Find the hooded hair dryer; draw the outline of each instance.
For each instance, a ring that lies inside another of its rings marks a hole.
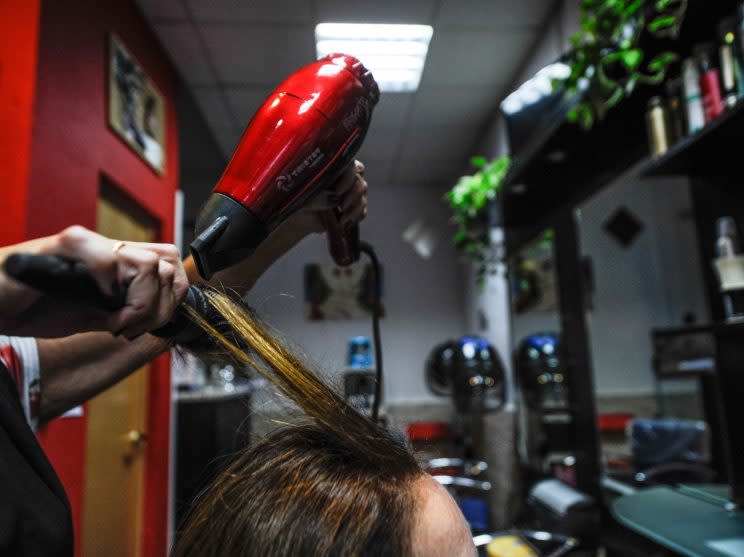
[[[205,278],[248,257],[271,231],[319,190],[330,186],[353,160],[369,128],[372,109],[379,99],[379,89],[373,77],[360,61],[348,55],[333,54],[304,67],[288,77],[264,102],[247,127],[222,177],[198,215],[191,251],[200,273]],[[337,210],[328,210],[323,216],[331,254],[337,265],[348,265],[359,259],[359,234],[357,225],[346,231],[341,227]]]

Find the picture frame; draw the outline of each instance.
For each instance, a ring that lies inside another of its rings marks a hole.
[[[166,104],[162,94],[140,64],[115,33],[110,33],[108,55],[108,97],[107,118],[109,127],[149,166],[160,176],[164,176],[166,163]]]
[[[341,267],[331,264],[306,264],[304,270],[304,293],[307,319],[313,321],[369,319],[373,314],[375,295],[372,265],[356,263],[346,267]],[[384,290],[384,270],[380,269],[381,280],[379,296],[381,317],[385,317],[385,307],[382,301]]]

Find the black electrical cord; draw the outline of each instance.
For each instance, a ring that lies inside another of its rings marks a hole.
[[[381,290],[381,274],[379,261],[372,246],[365,242],[360,242],[360,251],[366,254],[369,258],[371,262],[373,275],[373,313],[372,318],[376,373],[374,398],[372,409],[372,418],[376,423],[379,418],[379,411],[382,395],[383,373],[382,348],[380,334],[380,326],[381,304],[380,298]]]

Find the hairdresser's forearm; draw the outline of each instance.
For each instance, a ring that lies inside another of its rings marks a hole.
[[[214,275],[207,283],[213,286],[228,288],[236,291],[242,295],[250,290],[265,271],[306,236],[308,232],[292,227],[282,227],[261,243],[253,254],[245,260]],[[184,262],[185,267],[190,283],[205,283],[204,279],[200,277],[193,259],[189,256]]]
[[[84,333],[65,338],[53,339],[37,339],[40,361],[42,390],[39,413],[41,421],[46,421],[85,401],[120,381],[168,349],[168,344],[161,339],[145,334],[133,341],[114,337],[108,333]],[[245,293],[272,264],[301,240],[307,234],[286,229],[271,235],[249,259],[215,275],[209,283],[217,286],[222,285]],[[184,265],[191,283],[203,282],[197,271],[193,259],[189,256]]]
[[[89,399],[123,379],[168,349],[168,343],[147,333],[132,341],[115,337],[108,333],[84,333],[61,339],[37,339],[41,373],[41,395],[39,415],[41,421],[46,421]]]

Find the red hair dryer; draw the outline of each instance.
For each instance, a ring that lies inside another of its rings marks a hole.
[[[290,76],[266,99],[247,127],[222,177],[200,212],[196,225],[196,238],[191,244],[191,251],[200,273],[205,278],[248,257],[270,232],[318,191],[331,185],[354,159],[369,127],[372,109],[379,99],[379,89],[371,74],[359,60],[347,55],[333,54],[302,68]],[[346,231],[340,225],[338,211],[326,211],[324,218],[331,255],[338,265],[348,265],[359,259],[359,234],[357,225]]]

